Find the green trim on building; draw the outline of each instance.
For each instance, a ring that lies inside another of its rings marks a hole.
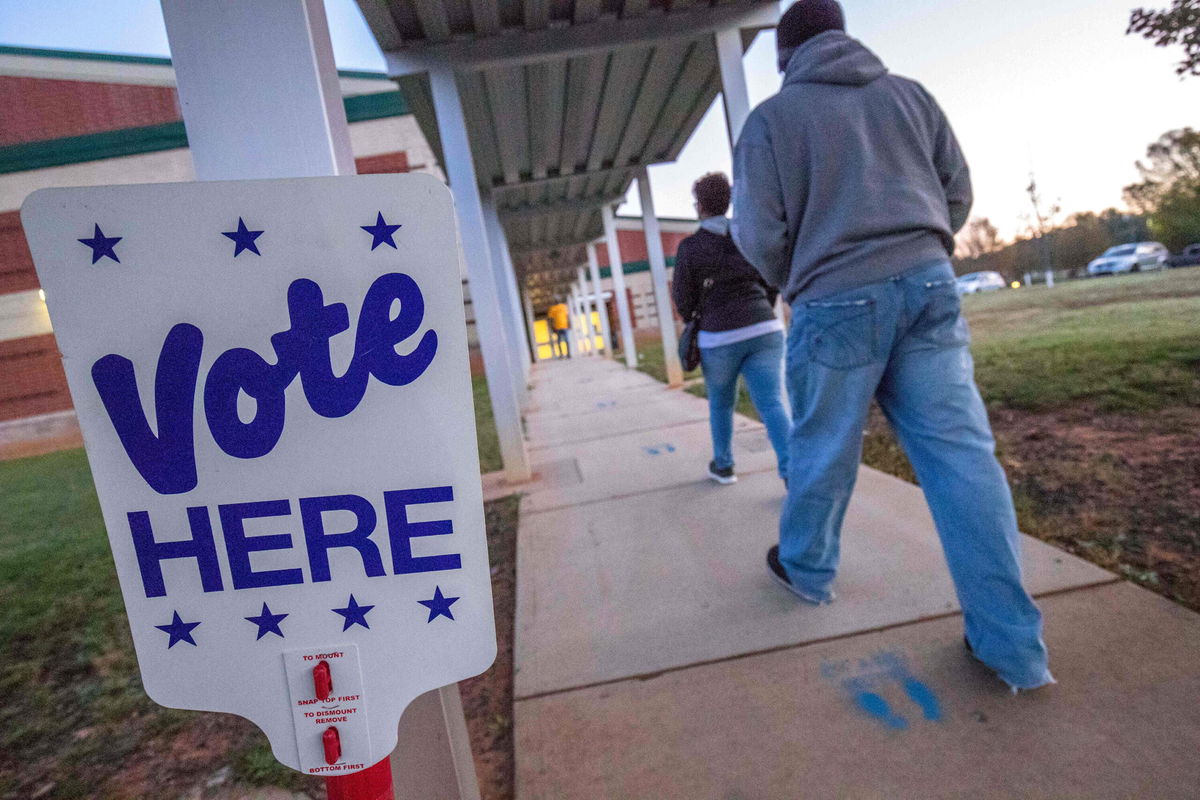
[[[623,262],[623,274],[627,275],[649,271],[650,268],[648,260],[643,260],[632,262]],[[600,272],[601,278],[611,278],[611,271],[609,267],[601,267]],[[667,256],[665,260],[667,268],[673,268],[675,261],[675,256]]]
[[[183,122],[173,122],[155,125],[131,128],[0,147],[0,174],[19,172],[187,147],[187,137]],[[348,122],[353,123],[410,114],[405,98],[396,90],[385,92],[347,97],[344,102]]]
[[[11,55],[74,60],[83,60],[138,64],[162,66],[171,66],[170,58],[125,54],[24,47],[0,45],[0,55]]]
[[[410,115],[411,111],[404,96],[396,89],[389,91],[345,97],[344,104],[348,122],[353,123],[391,117]]]
[[[372,80],[385,81],[390,82],[391,80],[387,74],[382,72],[358,70],[338,70],[339,77],[350,79]]]
[[[98,61],[171,67],[172,63],[170,59],[165,57],[143,56],[129,54],[22,47],[18,46],[0,45],[0,55],[10,55],[73,60]],[[388,76],[382,72],[357,70],[339,70],[338,74],[341,78],[388,81]]]
[[[28,171],[65,165],[187,147],[187,138],[182,122],[167,123],[0,147],[0,174]]]

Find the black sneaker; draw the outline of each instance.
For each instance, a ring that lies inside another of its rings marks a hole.
[[[708,468],[708,474],[709,478],[723,485],[729,485],[737,482],[737,477],[732,466],[724,468],[718,468],[715,461],[710,461]]]
[[[791,583],[779,558],[779,545],[769,548],[766,559],[769,573],[778,584],[802,600],[811,604],[820,605],[832,603],[836,596],[832,591],[827,599],[821,599],[803,590]]]

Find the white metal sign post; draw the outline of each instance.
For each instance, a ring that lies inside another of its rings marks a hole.
[[[450,192],[442,183],[424,174],[44,190],[29,197],[21,213],[56,333],[108,530],[145,688],[153,700],[170,707],[229,712],[248,717],[266,733],[280,762],[312,775],[348,775],[376,765],[395,747],[400,714],[417,695],[483,672],[494,661],[496,646],[460,277],[460,249]]]

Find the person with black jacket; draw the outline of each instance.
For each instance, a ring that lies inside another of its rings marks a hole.
[[[744,378],[753,403],[765,425],[777,457],[779,473],[786,483],[791,416],[783,394],[784,338],[782,322],[775,316],[774,305],[778,292],[767,285],[752,265],[743,257],[730,236],[729,219],[725,216],[731,201],[730,181],[723,173],[710,173],[698,179],[692,188],[701,229],[681,242],[676,253],[672,293],[679,314],[687,320],[699,309],[698,342],[709,405],[713,455],[707,471],[711,479],[725,485],[737,482],[732,452],[733,417],[739,375]]]

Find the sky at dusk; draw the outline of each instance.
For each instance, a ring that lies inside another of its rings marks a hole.
[[[1152,140],[1171,128],[1200,126],[1200,78],[1180,80],[1172,68],[1181,55],[1180,48],[1156,48],[1144,40],[1123,35],[1130,10],[1139,0],[1045,0],[1036,3],[1005,0],[845,0],[849,32],[870,46],[893,71],[921,81],[934,93],[952,121],[972,167],[976,191],[975,214],[989,217],[1007,237],[1022,229],[1029,202],[1023,191],[1033,169],[1046,200],[1059,202],[1066,213],[1122,206],[1121,187],[1138,179],[1134,164]],[[0,0],[0,44],[156,55],[170,55],[157,0]],[[693,217],[689,189],[693,179],[708,170],[729,170],[730,156],[719,99],[677,162],[650,170],[658,215]],[[336,59],[341,68],[383,70],[382,57],[352,0],[326,0]],[[773,33],[763,33],[747,55],[746,67],[752,103],[760,102],[778,89]],[[620,213],[638,212],[635,186]]]

